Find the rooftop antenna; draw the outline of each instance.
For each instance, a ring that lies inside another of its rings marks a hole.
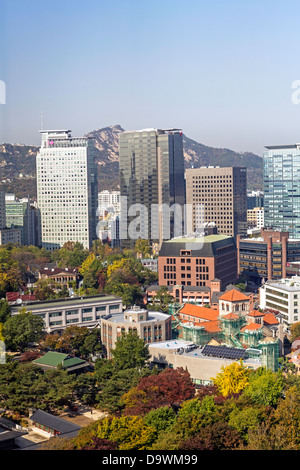
[[[41,129],[43,132],[44,128],[44,114],[45,113],[41,112]]]

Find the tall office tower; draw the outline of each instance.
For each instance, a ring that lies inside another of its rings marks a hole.
[[[40,150],[37,156],[37,186],[38,204],[41,215],[42,246],[48,250],[59,249],[67,241],[80,242],[87,249],[91,247],[93,241],[96,237],[96,217],[98,188],[97,187],[97,170],[94,157],[93,144],[91,139],[71,137],[71,130],[55,130],[53,131],[41,131],[42,141]]]
[[[300,239],[300,143],[295,145],[273,146],[265,147],[269,150],[264,153],[263,157],[264,163],[264,187],[265,227],[289,232],[290,238]]]
[[[120,201],[121,205],[120,226],[121,247],[133,247],[137,238],[147,239],[151,242],[160,246],[163,240],[167,240],[176,235],[181,236],[183,231],[185,196],[184,163],[182,133],[179,129],[146,129],[137,131],[127,131],[119,135],[120,179]]]
[[[192,211],[188,214],[187,226],[189,233],[201,232],[201,226],[205,223],[214,223],[217,227],[218,233],[236,237],[239,234],[246,237],[247,231],[247,172],[246,168],[234,167],[201,167],[203,168],[189,169],[186,170],[186,198],[187,206],[192,207]]]

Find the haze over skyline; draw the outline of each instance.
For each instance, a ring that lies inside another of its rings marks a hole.
[[[300,15],[300,4],[295,0],[237,1],[167,0],[144,2],[135,0],[107,2],[100,0],[72,1],[0,0],[0,79],[6,83],[6,104],[0,104],[0,142],[40,145],[41,112],[44,114],[44,128],[67,128],[79,136],[98,128],[119,124],[126,129],[181,127],[185,135],[205,145],[241,151],[250,151],[262,155],[265,146],[300,142],[300,104],[292,103],[292,84],[300,78],[298,19]]]

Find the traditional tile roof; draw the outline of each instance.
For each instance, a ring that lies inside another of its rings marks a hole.
[[[53,430],[54,430],[63,434],[68,433],[74,431],[78,431],[81,427],[77,425],[48,413],[41,410],[36,410],[29,418],[34,422],[46,426]]]
[[[51,368],[55,368],[61,365],[66,369],[70,369],[80,367],[87,365],[87,363],[82,359],[70,356],[66,354],[56,352],[48,351],[44,356],[33,361],[37,365]]]
[[[219,311],[218,310],[200,306],[188,303],[187,303],[180,309],[179,314],[190,315],[188,316],[199,318],[204,320],[211,321],[217,320],[217,319],[219,315]]]
[[[232,302],[237,301],[250,300],[250,298],[241,292],[236,289],[232,289],[221,296],[220,295],[219,300],[231,301]]]

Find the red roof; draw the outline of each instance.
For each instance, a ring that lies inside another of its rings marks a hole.
[[[192,321],[183,320],[181,323],[184,324],[192,324],[196,327],[199,326],[204,328],[206,332],[213,333],[217,333],[222,331],[219,326],[219,322],[217,321],[192,322]]]
[[[180,309],[179,314],[190,315],[188,316],[199,318],[204,320],[213,321],[217,320],[219,315],[219,311],[218,310],[187,303]]]
[[[262,328],[262,325],[255,323],[249,323],[249,324],[242,328],[241,331],[245,331],[249,330],[248,331],[260,329]]]
[[[239,316],[233,313],[229,313],[227,314],[222,316],[222,318],[225,318],[230,320],[234,320],[239,318]]]
[[[265,315],[265,314],[256,310],[254,310],[247,315],[251,316],[256,317],[261,317]]]
[[[265,314],[263,319],[264,323],[268,325],[272,325],[279,324],[279,322],[274,314],[269,312],[270,313]]]
[[[230,302],[237,301],[250,300],[250,298],[241,292],[235,289],[233,289],[223,294],[220,298],[219,296],[219,300],[232,301]]]
[[[14,302],[19,299],[20,299],[23,301],[34,301],[36,300],[36,296],[32,294],[27,294],[21,295],[17,292],[7,292],[6,295],[6,300],[9,302]]]

